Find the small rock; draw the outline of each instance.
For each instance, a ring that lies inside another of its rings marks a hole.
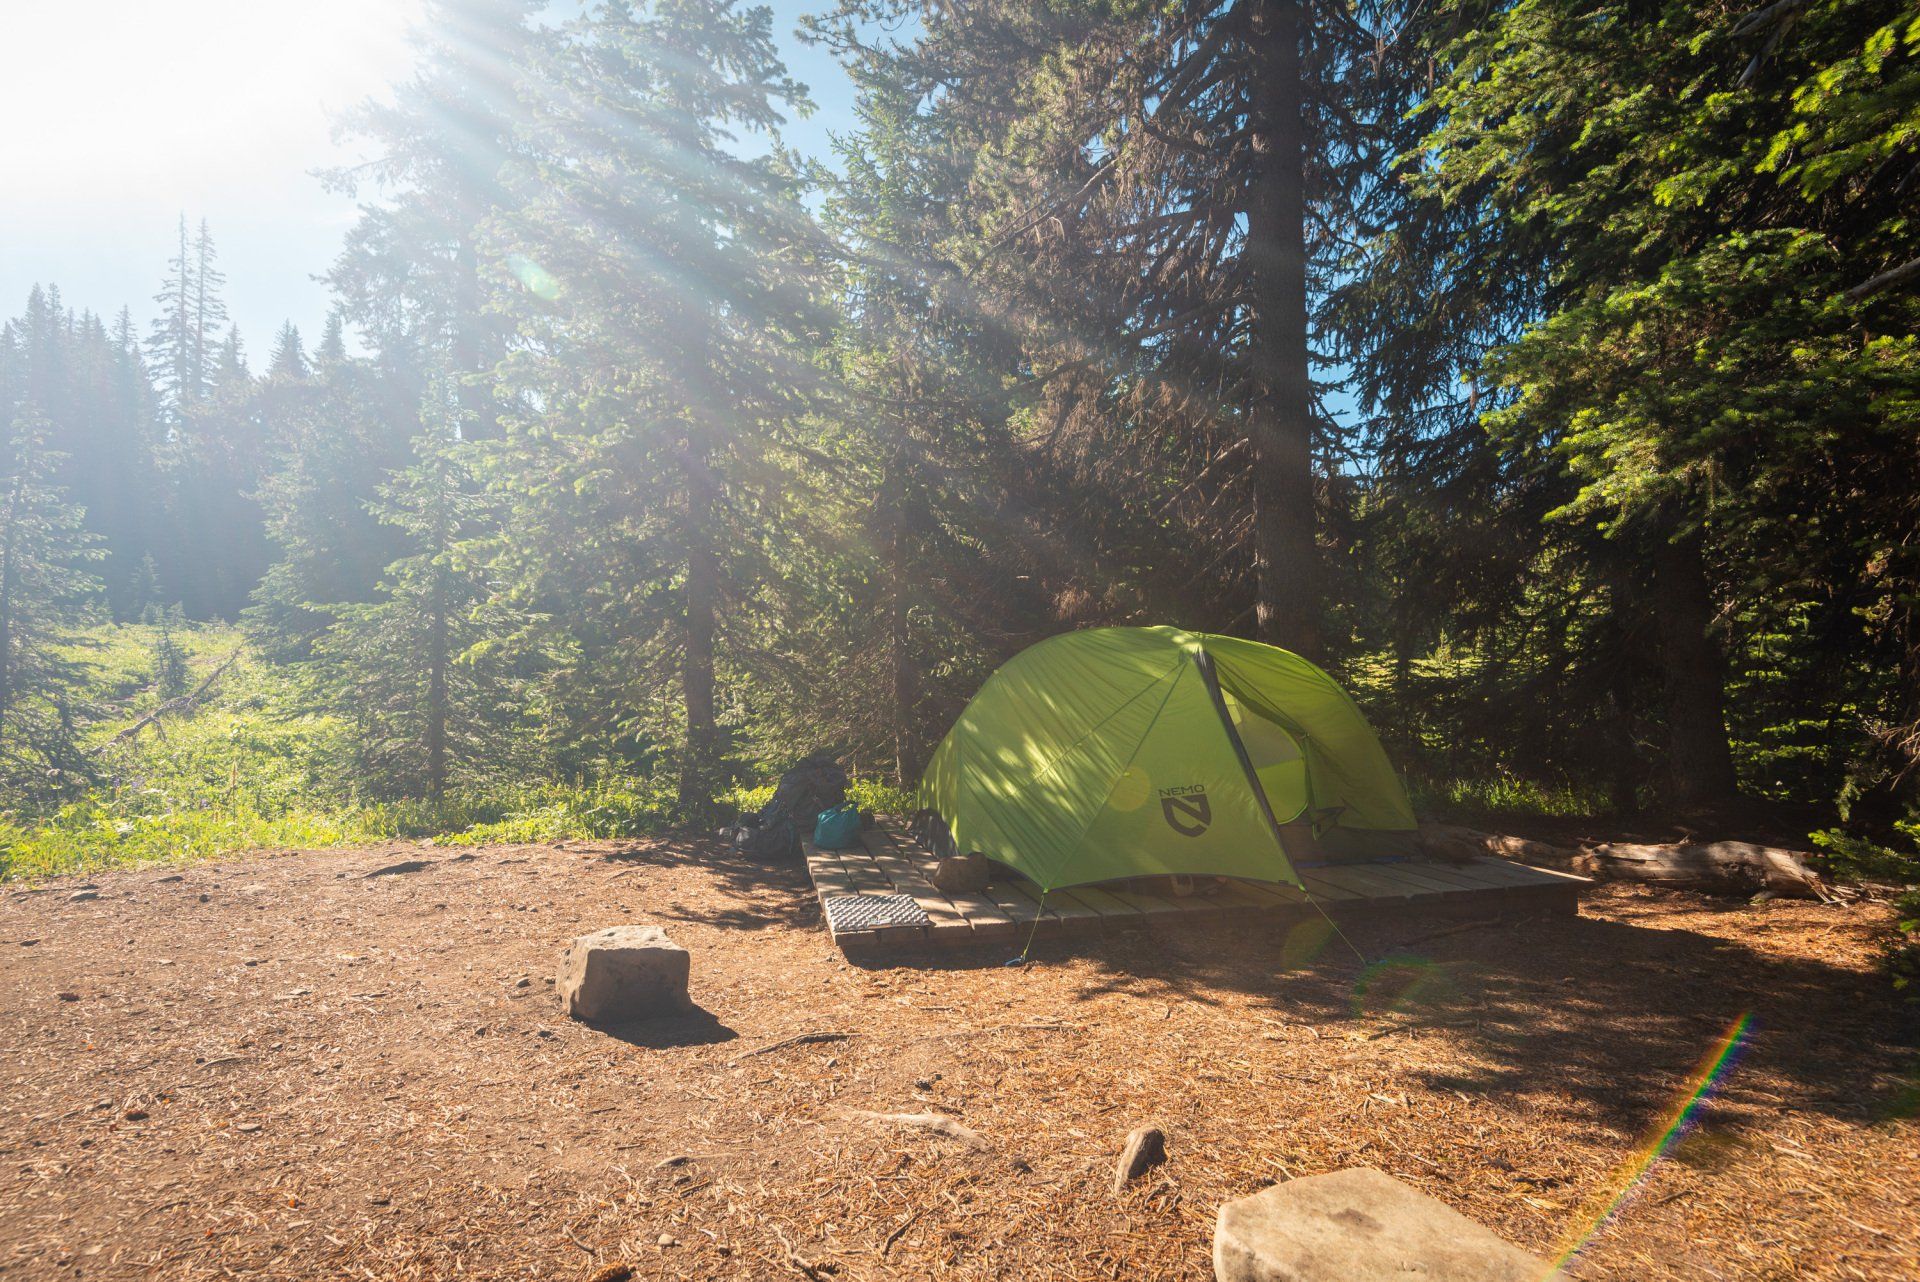
[[[678,1244],[677,1239],[670,1234],[666,1233],[661,1233],[657,1239],[657,1244],[661,1247],[670,1247]]]
[[[1164,1131],[1155,1125],[1136,1129],[1130,1133],[1116,1165],[1112,1188],[1115,1195],[1123,1192],[1129,1183],[1166,1160],[1165,1137]]]
[[[524,989],[531,986],[531,978],[523,976],[516,980],[514,987],[518,989]]]
[[[199,902],[203,903],[210,902],[210,895],[202,892],[198,897]]]
[[[576,938],[562,959],[557,986],[565,1013],[575,1019],[597,1022],[614,1022],[661,1015],[682,1014],[693,1008],[687,992],[690,955],[657,927],[618,926]]]
[[[1216,1282],[1360,1282],[1417,1277],[1426,1282],[1537,1282],[1548,1273],[1546,1265],[1443,1203],[1376,1169],[1353,1168],[1325,1175],[1294,1179],[1222,1206],[1213,1239]]]
[[[161,884],[170,883],[176,883],[184,881],[183,875],[179,874],[170,874],[156,879],[157,883]]]
[[[941,857],[931,879],[936,888],[947,893],[979,892],[985,890],[991,880],[991,869],[986,856],[978,851],[964,854]]]
[[[366,1200],[370,1205],[379,1206],[386,1206],[390,1204],[390,1196],[383,1193],[368,1194]]]
[[[255,1122],[244,1122],[236,1125],[234,1129],[242,1133],[254,1133],[259,1132],[262,1128],[262,1124]]]
[[[40,941],[37,937],[30,939],[23,939],[18,942],[21,947],[29,947],[37,945]]]
[[[146,1110],[137,1108],[129,1108],[122,1115],[123,1120],[130,1121],[142,1121],[148,1119],[149,1114]]]
[[[72,902],[81,902],[97,900],[99,895],[97,890],[87,889],[73,891],[67,898]]]
[[[80,994],[76,992],[66,991],[57,992],[57,999],[62,1002],[77,1002],[81,1000]]]

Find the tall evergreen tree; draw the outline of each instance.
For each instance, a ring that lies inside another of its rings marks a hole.
[[[177,251],[169,261],[160,292],[153,298],[161,311],[153,324],[147,346],[168,421],[178,422],[186,406],[195,402],[204,394],[206,369],[195,329],[195,300],[194,261],[189,241],[185,212],[179,216]]]
[[[308,361],[297,326],[290,320],[285,322],[276,337],[275,344],[269,359],[267,376],[273,379],[296,382],[306,379],[310,373]]]
[[[10,797],[32,799],[53,796],[84,780],[87,768],[78,746],[81,665],[66,654],[99,584],[84,568],[97,551],[76,509],[53,480],[60,457],[48,447],[48,424],[28,412],[12,416],[0,456],[0,785]]]
[[[338,621],[321,638],[316,651],[327,672],[329,696],[361,729],[355,740],[356,774],[378,792],[443,801],[451,784],[499,776],[525,760],[514,734],[521,692],[496,651],[475,648],[504,627],[481,568],[465,544],[485,528],[483,505],[464,462],[465,447],[456,429],[459,402],[445,381],[432,386],[422,413],[422,433],[412,442],[412,461],[381,487],[371,514],[398,534],[405,553],[386,568],[376,602],[335,606]]]
[[[496,408],[482,378],[504,355],[506,326],[484,307],[481,227],[504,203],[506,170],[516,153],[515,131],[528,110],[526,69],[545,34],[532,20],[548,0],[430,0],[420,27],[422,43],[415,73],[387,102],[370,102],[343,119],[342,128],[376,147],[378,160],[328,175],[332,188],[367,199],[329,276],[340,309],[394,374],[413,380],[412,395],[422,395],[428,370],[453,369],[458,378],[467,435],[493,436]]]
[[[818,238],[799,200],[799,181],[778,155],[744,156],[732,130],[772,131],[783,107],[803,100],[776,55],[767,9],[663,0],[650,5],[603,4],[568,29],[545,69],[546,98],[526,144],[536,159],[519,174],[517,206],[498,234],[509,278],[502,305],[518,320],[522,346],[503,367],[517,408],[488,472],[511,502],[499,563],[525,605],[569,632],[581,649],[574,675],[602,734],[639,731],[671,741],[683,808],[707,811],[723,771],[722,682],[727,670],[750,669],[756,656],[746,618],[782,589],[771,545],[784,529],[786,476],[814,373],[809,351],[826,333],[814,260]],[[671,714],[661,705],[668,690],[678,690]]]

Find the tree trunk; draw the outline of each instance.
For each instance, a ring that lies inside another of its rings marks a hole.
[[[715,635],[718,606],[718,563],[712,544],[712,493],[704,453],[697,453],[688,481],[687,572],[684,590],[685,638],[682,665],[682,680],[687,739],[677,796],[681,810],[700,817],[712,809],[715,759],[717,755]]]
[[[497,409],[485,383],[471,376],[487,372],[488,364],[481,328],[483,324],[479,259],[470,236],[462,235],[457,246],[454,309],[452,320],[452,358],[457,380],[456,394],[462,409],[461,435],[464,440],[493,439],[499,436]]]
[[[13,702],[13,666],[16,565],[18,519],[27,459],[15,459],[16,474],[6,507],[4,545],[0,547],[0,753],[4,753],[5,737]]]
[[[1251,390],[1247,412],[1255,522],[1256,630],[1258,638],[1313,658],[1320,654],[1319,595],[1311,448],[1313,398],[1308,357],[1300,1],[1296,0],[1247,0],[1252,140],[1246,252],[1252,313],[1248,353]]]
[[[1671,539],[1659,539],[1654,550],[1653,581],[1654,611],[1662,661],[1668,731],[1669,763],[1675,800],[1684,805],[1709,804],[1733,797],[1738,788],[1730,753],[1724,699],[1725,661],[1710,632],[1715,610],[1706,580],[1700,535],[1691,533]]]
[[[904,452],[896,447],[883,483],[889,525],[890,595],[891,732],[897,781],[905,788],[919,771],[911,721],[916,700],[916,678],[909,643],[910,530],[906,488]]]
[[[427,752],[427,785],[430,800],[437,805],[444,800],[447,772],[448,676],[449,650],[448,627],[448,596],[445,568],[437,563],[433,569],[433,584],[429,602],[428,672],[426,742]]]

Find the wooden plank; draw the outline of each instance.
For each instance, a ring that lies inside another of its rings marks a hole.
[[[965,914],[953,905],[950,899],[922,875],[920,870],[903,857],[893,852],[882,844],[883,853],[875,852],[872,856],[877,867],[889,877],[896,892],[911,896],[927,914],[933,927],[937,930],[943,927],[970,929]]]
[[[1470,892],[1480,889],[1465,881],[1437,876],[1423,865],[1406,863],[1382,866],[1378,871],[1389,872],[1395,880],[1420,888],[1423,893],[1445,898]]]
[[[1323,866],[1314,870],[1313,877],[1324,883],[1348,890],[1357,898],[1396,901],[1414,898],[1419,888],[1410,886],[1404,881],[1381,875],[1372,869],[1359,865],[1343,864]]]
[[[1367,898],[1366,893],[1352,889],[1342,883],[1329,881],[1320,875],[1323,870],[1316,868],[1301,871],[1301,877],[1307,892],[1312,898],[1325,902],[1355,901]]]
[[[881,894],[893,893],[893,883],[863,847],[836,852],[843,870],[860,892]]]
[[[882,826],[862,836],[868,838],[878,833],[879,843],[889,852],[884,867],[892,868],[905,867],[923,879],[929,890],[939,895],[960,919],[960,924],[946,923],[934,931],[934,942],[945,944],[968,941],[968,937],[980,939],[1000,939],[1017,934],[1018,926],[989,896],[975,892],[938,892],[927,879],[933,861],[931,855],[890,826]],[[958,936],[958,930],[963,925],[969,936]],[[876,866],[884,866],[877,859]]]
[[[1274,908],[1292,908],[1307,904],[1307,892],[1288,884],[1236,879],[1234,885],[1260,902]]]
[[[1518,885],[1568,885],[1583,887],[1593,884],[1592,879],[1578,875],[1497,858],[1489,857],[1478,858],[1470,866],[1475,872],[1494,871]]]
[[[1034,899],[1024,895],[1015,888],[1016,883],[1001,878],[989,883],[984,893],[1022,932],[1044,915]]]
[[[1108,924],[1136,919],[1137,913],[1133,908],[1117,898],[1106,889],[1098,886],[1077,886],[1071,892],[1078,901],[1101,914],[1102,921]]]
[[[1291,902],[1270,893],[1261,893],[1247,883],[1228,881],[1209,891],[1209,897],[1224,914],[1239,916],[1276,912],[1302,901],[1297,897]]]
[[[1198,920],[1227,915],[1268,915],[1281,920],[1311,909],[1310,900],[1347,913],[1429,902],[1436,907],[1470,904],[1511,912],[1575,913],[1586,879],[1491,858],[1462,865],[1421,860],[1301,868],[1305,891],[1286,884],[1233,879],[1208,884],[1202,893],[1185,899],[1146,889],[1143,883],[1075,887],[1045,894],[1018,876],[999,875],[984,893],[945,894],[931,884],[937,861],[922,845],[888,822],[862,833],[862,847],[839,853],[805,848],[816,894],[900,893],[911,896],[928,913],[929,926],[861,931],[835,937],[843,947],[878,949],[1027,938],[1029,933],[1148,921]]]
[[[1041,892],[1039,888],[1027,882],[1009,882],[1012,888],[1044,904],[1047,914],[1064,929],[1077,930],[1098,928],[1103,915],[1096,909],[1085,904],[1069,890],[1058,890]]]
[[[805,850],[810,875],[817,892],[823,899],[829,895],[857,893],[853,881],[846,875],[839,862],[831,853],[816,850],[809,846]]]
[[[1111,883],[1103,888],[1109,895],[1132,910],[1141,919],[1152,918],[1158,919],[1178,916],[1183,912],[1178,904],[1158,895],[1131,889],[1122,883]]]
[[[1458,867],[1436,864],[1422,864],[1419,869],[1420,876],[1473,891],[1499,891],[1518,884],[1505,877],[1493,876],[1481,870],[1468,867]]]
[[[1448,875],[1483,888],[1496,889],[1519,885],[1542,884],[1524,872],[1510,872],[1509,867],[1495,861],[1476,859],[1470,863],[1462,864],[1436,865],[1436,872],[1443,871]]]

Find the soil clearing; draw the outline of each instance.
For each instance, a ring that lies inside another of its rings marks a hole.
[[[578,1279],[620,1265],[637,1278],[1208,1278],[1214,1209],[1271,1181],[1361,1164],[1383,1168],[1546,1257],[1615,1188],[1619,1173],[1677,1104],[1693,1070],[1744,1011],[1752,1036],[1696,1128],[1651,1170],[1573,1269],[1580,1278],[1920,1278],[1920,1155],[1911,1031],[1872,962],[1889,914],[1878,904],[1738,903],[1619,887],[1595,889],[1578,919],[1483,925],[1401,917],[1349,929],[1370,967],[1310,924],[1175,925],[1047,942],[1030,969],[1005,969],[1005,950],[850,962],[828,940],[802,873],[751,866],[712,843],[659,841],[451,851],[413,844],[109,873],[0,892],[0,1277]],[[692,952],[697,1017],[607,1032],[565,1020],[548,983],[571,936],[627,922],[659,924]],[[1112,1166],[1130,1129],[1164,1125],[1169,1159],[1115,1197]],[[919,1114],[922,1125],[889,1124],[870,1114]]]

